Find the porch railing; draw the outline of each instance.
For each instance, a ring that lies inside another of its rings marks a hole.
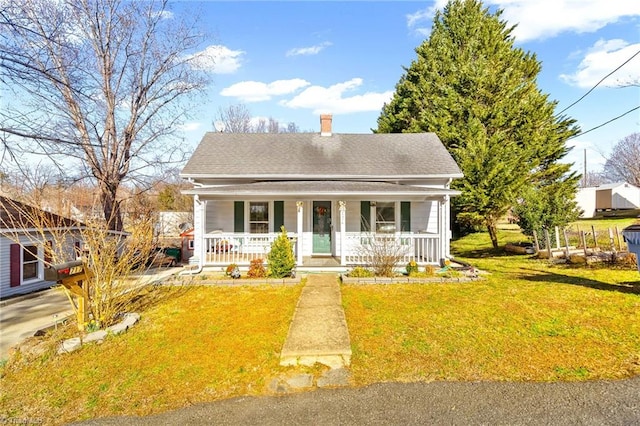
[[[371,264],[374,256],[393,256],[398,259],[398,263],[407,263],[413,259],[420,264],[437,264],[442,256],[440,252],[440,237],[436,234],[375,234],[347,233],[345,244],[345,258],[347,264],[362,265]]]
[[[260,234],[252,234],[223,233],[219,234],[206,234],[204,240],[205,248],[207,255],[206,264],[218,264],[227,265],[233,263],[240,264],[249,264],[251,260],[260,258],[265,259],[270,250],[272,242],[280,235],[278,233]],[[295,234],[287,234],[292,241],[294,253],[296,253],[296,238]]]
[[[345,264],[350,265],[364,265],[371,264],[371,258],[378,253],[386,253],[398,256],[400,264],[414,260],[420,264],[437,264],[442,257],[439,234],[373,234],[356,232],[354,233],[345,233],[345,242],[340,242],[340,232],[334,235],[335,256],[340,259],[341,255],[340,248],[344,250]],[[207,265],[227,265],[234,263],[241,265],[248,265],[251,260],[259,258],[265,259],[270,250],[272,242],[278,237],[279,233],[260,234],[216,233],[204,235],[204,241]],[[297,235],[293,233],[287,234],[292,242],[294,254],[297,256],[300,246]],[[309,232],[308,239],[313,236]],[[303,238],[308,238],[306,233]]]

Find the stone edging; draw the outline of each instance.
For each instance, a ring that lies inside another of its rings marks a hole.
[[[58,354],[67,353],[80,349],[83,344],[87,343],[96,342],[101,343],[109,335],[117,335],[123,333],[139,321],[140,315],[136,313],[126,313],[123,320],[119,323],[105,329],[89,333],[83,337],[77,337],[65,340],[58,348]]]
[[[206,285],[235,286],[249,286],[272,285],[293,285],[301,283],[301,277],[297,277],[295,278],[284,278],[276,279],[272,278],[262,279],[246,279],[242,278],[236,279],[223,279],[209,280],[207,279],[200,281],[196,277],[190,285]]]
[[[440,283],[470,282],[479,280],[481,278],[475,277],[426,277],[422,278],[414,277],[349,277],[343,275],[339,276],[344,284],[419,284]]]

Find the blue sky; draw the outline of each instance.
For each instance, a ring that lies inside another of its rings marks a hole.
[[[435,10],[442,9],[446,1],[324,1],[320,2],[294,1],[267,2],[263,1],[195,1],[172,4],[175,16],[196,9],[204,27],[212,35],[206,50],[214,60],[208,67],[212,74],[212,83],[206,96],[206,101],[185,126],[185,142],[195,148],[204,132],[213,130],[212,124],[220,108],[239,103],[244,103],[255,117],[272,117],[283,123],[294,122],[303,130],[319,131],[319,113],[333,113],[333,131],[339,133],[368,133],[374,128],[383,103],[389,100],[404,69],[416,57],[414,49],[427,38]],[[581,97],[601,79],[635,54],[631,60],[565,113],[576,120],[585,132],[640,105],[640,0],[486,0],[485,6],[504,9],[503,17],[511,24],[518,24],[515,31],[516,45],[535,54],[542,63],[542,71],[538,78],[539,89],[558,103],[558,112]],[[567,158],[581,172],[586,149],[588,171],[600,170],[612,146],[625,136],[640,130],[640,109],[609,124],[571,140],[572,152]]]

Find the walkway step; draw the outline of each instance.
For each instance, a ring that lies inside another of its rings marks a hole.
[[[351,346],[344,312],[342,305],[340,287],[337,276],[332,274],[308,275],[307,283],[303,289],[294,314],[286,340],[281,353],[280,364],[284,366],[299,365],[312,366],[317,362],[333,368],[341,368],[350,365],[351,357]]]

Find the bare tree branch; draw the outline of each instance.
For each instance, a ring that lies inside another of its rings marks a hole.
[[[613,148],[610,155],[607,157],[604,169],[604,173],[608,180],[613,182],[618,181],[623,181],[632,184],[636,186],[640,186],[640,133],[636,132],[629,135],[618,142]]]
[[[0,82],[16,94],[14,102],[0,112],[0,131],[4,133],[3,144],[30,152],[45,154],[58,164],[74,158],[98,185],[105,219],[110,229],[123,230],[118,189],[127,181],[145,181],[144,175],[165,164],[174,165],[185,158],[175,133],[190,111],[189,104],[207,83],[206,72],[191,65],[202,58],[194,52],[205,38],[192,22],[179,22],[167,13],[167,0],[136,2],[120,0],[5,0],[0,18],[0,26],[3,30],[0,40]]]

